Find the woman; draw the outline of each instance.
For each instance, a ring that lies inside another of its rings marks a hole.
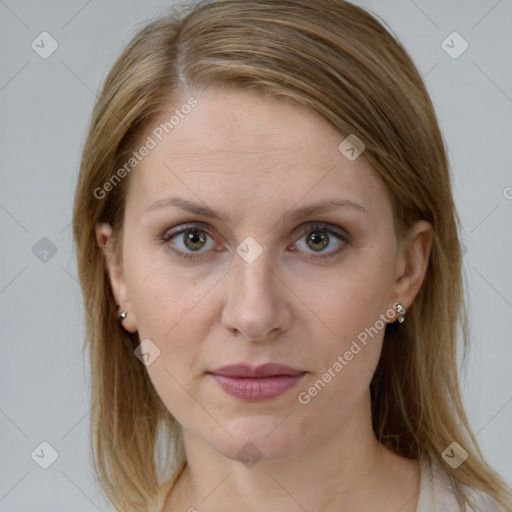
[[[383,26],[362,8],[337,0],[288,0],[279,2],[220,0],[200,3],[151,22],[135,36],[111,70],[95,108],[84,152],[75,200],[73,226],[86,311],[87,340],[91,354],[95,464],[104,489],[118,511],[307,510],[311,512],[372,510],[412,512],[470,510],[512,510],[510,490],[484,460],[464,414],[458,384],[456,360],[457,326],[468,344],[458,229],[444,144],[429,95],[409,55]]]

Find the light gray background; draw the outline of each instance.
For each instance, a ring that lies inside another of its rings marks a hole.
[[[89,447],[89,424],[88,367],[80,355],[84,331],[82,305],[71,241],[71,211],[79,160],[93,103],[110,66],[133,34],[138,23],[164,12],[170,1],[30,1],[0,0],[0,44],[1,170],[0,205],[1,244],[0,305],[1,324],[0,397],[0,512],[111,511],[93,477]],[[379,0],[355,2],[381,16],[404,43],[426,80],[440,120],[454,174],[455,198],[464,224],[465,263],[470,283],[472,331],[475,341],[463,387],[470,422],[489,461],[512,485],[512,444],[509,440],[512,422],[512,273],[511,268],[512,240],[512,125],[512,1]],[[45,440],[58,451],[58,459],[45,471],[35,463],[30,454]],[[30,46],[43,30],[49,32],[60,46],[48,59],[42,59]],[[445,52],[440,43],[455,30],[469,43],[469,48],[455,60]],[[42,262],[31,249],[45,236],[58,248],[56,254]]]

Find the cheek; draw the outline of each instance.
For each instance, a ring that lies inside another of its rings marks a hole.
[[[152,254],[134,250],[125,252],[124,268],[130,303],[136,315],[138,335],[140,340],[150,339],[160,353],[146,369],[157,391],[168,408],[174,412],[190,406],[190,396],[184,388],[193,392],[194,379],[197,366],[196,362],[201,359],[202,340],[207,337],[209,302],[207,291],[216,283],[208,279],[200,281],[180,276],[179,269],[171,267],[160,254]]]
[[[322,407],[326,407],[330,401],[349,407],[367,390],[379,360],[387,319],[391,319],[391,313],[388,309],[388,304],[392,281],[392,258],[380,256],[393,248],[383,248],[379,251],[376,246],[374,252],[344,267],[340,267],[340,271],[323,290],[315,287],[301,290],[302,296],[307,296],[309,304],[314,305],[314,312],[322,321],[322,336],[316,335],[315,345],[312,349],[317,363],[315,367],[316,371],[300,389],[306,393],[303,402],[308,402],[320,415]],[[343,410],[333,410],[332,414],[344,414]]]
[[[346,346],[361,333],[375,326],[376,322],[388,311],[390,294],[392,287],[392,259],[380,255],[376,245],[373,250],[352,259],[349,264],[343,265],[331,273],[327,281],[316,281],[316,285],[311,285],[310,280],[300,280],[301,287],[297,290],[297,295],[306,298],[306,302],[314,314],[323,323],[322,330],[327,336],[324,342],[319,345],[325,351],[330,353]],[[377,324],[377,329],[382,330],[384,326],[380,320]],[[386,252],[387,248],[381,248],[382,255]]]
[[[156,391],[166,408],[180,425],[199,434],[204,430],[209,433],[219,430],[218,413],[215,409],[215,415],[211,416],[212,404],[205,406],[200,394],[190,379],[190,372],[187,372],[187,363],[182,357],[177,365],[170,364],[166,354],[162,353],[150,366],[146,367],[149,377]]]
[[[159,363],[170,373],[185,385],[189,378],[196,361],[200,355],[201,342],[207,335],[207,327],[205,307],[207,300],[197,297],[199,290],[194,288],[194,292],[183,291],[176,284],[158,278],[158,273],[147,277],[143,284],[139,286],[132,302],[136,314],[138,331],[140,340],[148,338],[160,349]],[[163,378],[168,381],[169,374]]]
[[[162,341],[177,328],[180,322],[193,309],[193,303],[195,283],[190,281],[185,284],[184,279],[178,275],[179,271],[168,263],[162,250],[152,251],[145,251],[134,247],[132,251],[127,250],[124,265],[125,276],[130,303],[135,313],[140,339],[148,338]]]
[[[175,285],[153,276],[144,280],[144,284],[138,288],[134,305],[137,315],[138,330],[140,339],[149,339],[158,347],[159,355],[146,369],[156,391],[167,408],[181,425],[205,423],[204,412],[192,398],[198,394],[197,384],[199,375],[196,370],[197,362],[201,360],[202,340],[206,338],[205,327],[205,315],[201,313],[201,302],[195,306],[199,299],[190,300],[190,294],[185,294]]]
[[[357,310],[341,306],[337,326],[337,335],[319,340],[314,355],[317,362],[315,369],[299,387],[296,394],[296,401],[304,419],[305,427],[322,435],[328,432],[335,432],[339,425],[348,421],[360,407],[369,391],[369,387],[380,357],[384,332],[386,323],[378,318],[370,321],[367,314],[358,314]],[[322,417],[321,424],[317,421]]]

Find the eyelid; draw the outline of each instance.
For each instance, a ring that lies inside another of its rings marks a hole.
[[[181,223],[171,228],[165,230],[161,236],[157,236],[157,240],[162,241],[168,240],[176,235],[181,234],[185,231],[195,229],[203,231],[209,235],[213,239],[219,235],[213,233],[213,228],[211,228],[209,224],[201,221],[193,221]]]
[[[301,233],[306,229],[318,226],[326,226],[325,231],[331,231],[341,237],[345,237],[348,241],[352,241],[351,235],[343,228],[331,222],[316,220],[312,220],[303,223],[293,229],[289,236],[295,235],[299,232]],[[176,234],[183,230],[190,229],[201,229],[213,237],[213,229],[208,223],[201,221],[193,221],[180,223],[173,227],[165,230],[162,235],[156,237],[159,241],[171,233]]]

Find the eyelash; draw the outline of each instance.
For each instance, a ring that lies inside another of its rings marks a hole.
[[[304,225],[300,232],[300,237],[298,240],[311,233],[318,232],[323,232],[335,235],[342,243],[339,248],[326,254],[319,254],[310,258],[314,260],[324,260],[332,258],[341,253],[350,243],[349,237],[340,231],[330,228],[328,224],[320,223]],[[177,230],[169,230],[157,239],[162,243],[167,243],[175,237],[189,230],[197,230],[205,233],[212,238],[213,237],[209,230],[201,225],[193,224],[189,224],[181,227]],[[194,253],[189,253],[171,248],[172,251],[180,258],[187,260],[196,260],[202,258],[200,252]]]

